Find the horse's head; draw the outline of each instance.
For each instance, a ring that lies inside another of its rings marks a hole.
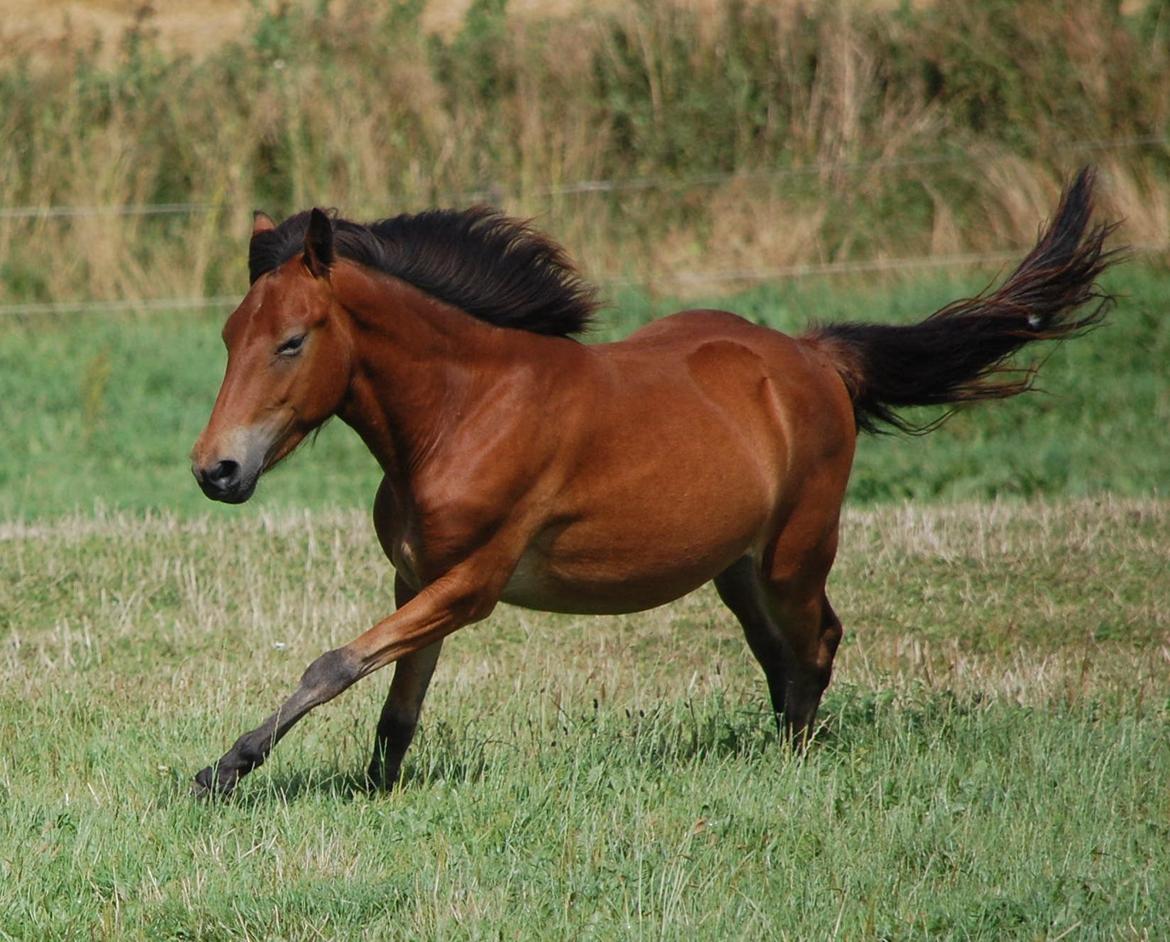
[[[350,382],[352,345],[345,317],[334,299],[329,272],[334,256],[333,227],[326,213],[313,209],[305,234],[303,251],[255,280],[245,298],[227,321],[222,333],[228,354],[226,372],[211,415],[192,452],[192,471],[207,497],[236,504],[248,500],[260,475],[292,451],[304,437],[338,410]],[[269,217],[257,213],[252,239],[263,238],[276,227]]]

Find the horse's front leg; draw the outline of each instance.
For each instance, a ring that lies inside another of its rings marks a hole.
[[[374,749],[367,773],[367,782],[373,788],[389,790],[397,781],[403,759],[417,728],[422,705],[441,651],[441,640],[401,658],[396,663],[394,677],[376,728]],[[397,574],[395,581],[396,604],[402,608],[418,593]]]
[[[264,762],[274,745],[311,709],[336,697],[360,678],[404,656],[432,645],[458,628],[486,617],[495,605],[503,586],[498,559],[489,565],[479,560],[458,566],[427,586],[404,606],[348,644],[318,657],[306,670],[296,691],[262,725],[240,737],[222,759],[195,775],[195,793],[200,796],[230,793],[240,778]]]

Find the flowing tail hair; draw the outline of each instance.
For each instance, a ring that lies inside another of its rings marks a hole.
[[[1029,254],[998,289],[951,303],[915,325],[840,323],[817,327],[804,336],[832,357],[851,395],[858,429],[871,432],[883,431],[883,425],[919,435],[934,429],[949,413],[924,424],[915,424],[897,412],[900,407],[958,403],[1015,396],[1032,388],[1037,367],[1011,368],[1005,362],[1016,350],[1033,341],[1066,339],[1098,325],[1113,299],[1094,285],[1097,278],[1116,258],[1118,251],[1106,251],[1103,244],[1117,224],[1089,226],[1093,202],[1094,170],[1085,166],[1064,191],[1054,217]]]

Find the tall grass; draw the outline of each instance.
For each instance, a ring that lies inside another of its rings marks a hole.
[[[592,275],[669,278],[676,273],[1004,247],[1029,241],[1069,168],[1088,159],[1105,165],[1110,210],[1126,217],[1129,242],[1162,244],[1170,240],[1170,20],[1162,3],[1125,15],[1114,0],[940,4],[886,11],[850,3],[719,3],[698,10],[645,0],[562,18],[509,18],[504,0],[475,0],[459,31],[443,39],[424,32],[420,0],[387,5],[294,3],[257,7],[245,33],[202,59],[166,52],[145,13],[114,50],[64,40],[51,55],[11,49],[0,64],[0,207],[195,202],[205,207],[187,216],[0,217],[0,300],[169,296],[236,290],[244,274],[237,243],[255,206],[280,214],[312,204],[336,205],[357,218],[484,199],[537,219],[566,242]],[[633,181],[616,191],[563,188],[593,179]]]

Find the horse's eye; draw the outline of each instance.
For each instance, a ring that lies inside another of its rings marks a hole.
[[[295,356],[301,351],[305,338],[305,334],[301,334],[289,338],[279,345],[276,352],[280,356]]]

